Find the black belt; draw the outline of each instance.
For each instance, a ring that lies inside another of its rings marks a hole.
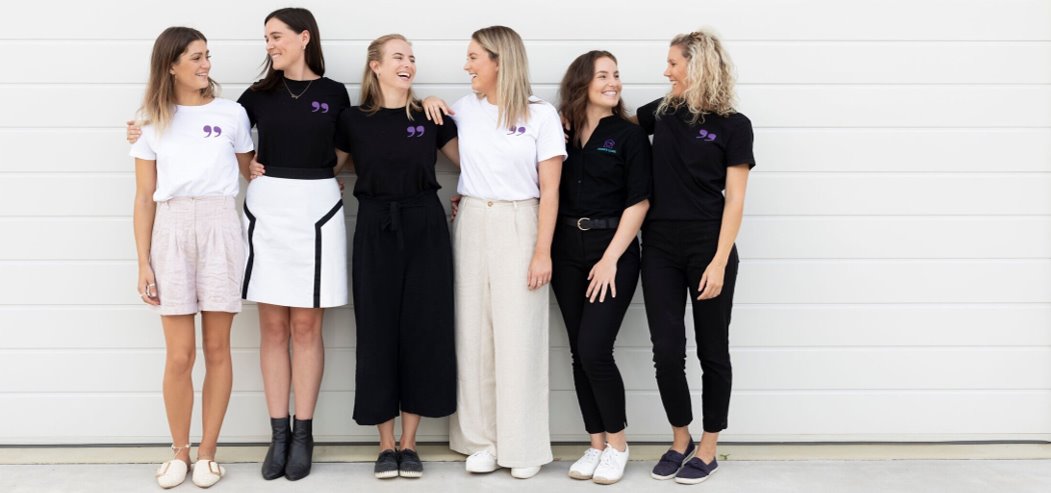
[[[308,168],[265,166],[265,176],[276,178],[311,180],[334,178],[333,167]]]
[[[600,219],[583,217],[581,218],[566,217],[564,216],[559,218],[561,224],[574,227],[582,231],[595,230],[614,229],[618,227],[621,218],[604,218]]]

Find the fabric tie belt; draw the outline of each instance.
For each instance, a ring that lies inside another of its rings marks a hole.
[[[371,199],[359,197],[359,208],[364,211],[376,212],[381,214],[386,213],[381,222],[381,229],[396,233],[398,244],[400,252],[404,250],[404,240],[402,227],[402,210],[409,208],[424,208],[431,207],[436,204],[441,207],[437,201],[436,192],[428,191],[410,198],[392,201]]]

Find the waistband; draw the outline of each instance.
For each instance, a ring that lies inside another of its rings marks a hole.
[[[511,201],[507,200],[485,199],[463,195],[461,202],[461,207],[493,208],[500,207],[513,207],[511,208],[537,206],[539,203],[539,199],[535,198]]]
[[[276,178],[310,180],[334,178],[333,168],[329,167],[312,167],[310,168],[265,166],[265,176]]]
[[[399,251],[404,251],[404,236],[401,226],[403,209],[416,208],[442,207],[435,191],[429,190],[412,197],[399,200],[379,200],[364,198],[359,198],[359,215],[363,212],[367,214],[383,214],[381,229],[395,233],[397,237]]]

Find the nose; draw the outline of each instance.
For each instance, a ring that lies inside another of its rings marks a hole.
[[[666,77],[670,77],[671,73],[670,75],[671,70],[670,66],[666,68],[667,69],[663,72],[663,76]]]
[[[466,62],[465,63],[462,68],[463,68],[464,71],[469,71],[469,62],[470,61]]]
[[[210,69],[211,65],[211,62],[209,58],[204,58],[202,64],[202,68],[206,69]]]

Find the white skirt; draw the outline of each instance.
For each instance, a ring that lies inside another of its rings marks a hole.
[[[244,205],[246,235],[248,248],[242,295],[245,300],[290,307],[323,308],[348,304],[346,233],[342,195],[335,178],[310,180],[268,177],[264,175],[252,180],[247,189]]]

